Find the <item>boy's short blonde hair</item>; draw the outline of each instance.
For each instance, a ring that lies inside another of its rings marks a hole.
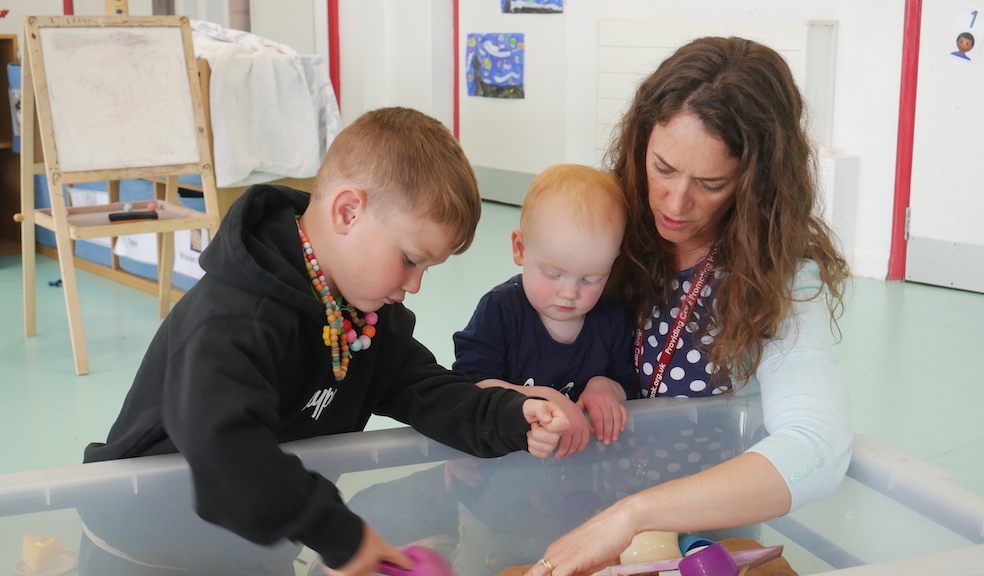
[[[520,229],[527,233],[545,207],[554,200],[562,200],[579,226],[596,228],[619,226],[620,233],[624,231],[627,209],[627,202],[618,182],[612,173],[583,165],[575,164],[560,164],[549,167],[541,172],[531,183],[522,206],[520,221]]]
[[[464,252],[472,243],[481,212],[481,200],[474,172],[461,147],[446,127],[437,120],[416,110],[398,107],[375,109],[363,114],[339,133],[332,143],[320,168],[314,186],[314,199],[325,197],[337,184],[354,184],[366,191],[372,207],[405,211],[421,214],[439,224],[447,226],[452,233],[455,255]]]

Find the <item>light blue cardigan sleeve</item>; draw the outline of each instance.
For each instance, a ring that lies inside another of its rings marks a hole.
[[[792,496],[792,509],[824,498],[834,493],[845,475],[851,457],[853,440],[845,382],[832,348],[833,338],[829,314],[816,263],[804,260],[795,278],[792,311],[782,323],[776,338],[766,344],[758,369],[746,388],[747,392],[760,391],[765,425],[768,436],[748,449],[766,457],[785,479]]]

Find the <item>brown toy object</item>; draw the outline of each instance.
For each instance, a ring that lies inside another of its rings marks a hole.
[[[768,561],[754,568],[747,570],[742,570],[739,576],[799,576],[784,558],[780,557]],[[763,546],[755,540],[748,538],[727,538],[719,542],[730,552],[734,552],[762,548]]]

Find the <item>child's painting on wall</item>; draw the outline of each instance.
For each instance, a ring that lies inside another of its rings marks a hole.
[[[501,0],[502,10],[503,13],[563,13],[564,4],[564,0]]]
[[[525,48],[524,33],[470,33],[467,38],[465,62],[468,95],[495,98],[524,98],[524,68]]]

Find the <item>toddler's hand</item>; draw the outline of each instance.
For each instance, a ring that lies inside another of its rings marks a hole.
[[[628,419],[627,412],[624,406],[625,394],[620,385],[609,378],[602,376],[596,376],[589,380],[577,403],[577,407],[587,412],[597,439],[607,445],[618,440],[620,434],[624,429]]]
[[[523,411],[526,421],[530,423],[531,429],[527,434],[528,450],[531,454],[540,458],[547,458],[557,446],[563,432],[569,428],[569,422],[563,411],[553,403],[537,399],[528,399],[523,404]]]

